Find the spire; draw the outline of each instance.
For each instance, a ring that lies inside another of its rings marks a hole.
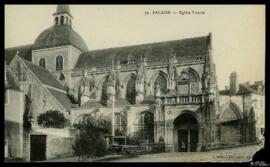
[[[70,10],[69,5],[57,5],[57,9],[55,13],[52,15],[56,16],[54,15],[64,14],[68,14],[71,18],[72,16]]]
[[[72,23],[73,22],[71,22],[73,18],[70,11],[69,5],[57,5],[57,8],[55,13],[53,14],[54,18],[55,25],[67,25],[71,27]]]

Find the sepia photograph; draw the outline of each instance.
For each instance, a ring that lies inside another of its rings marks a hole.
[[[29,5],[5,5],[5,58],[4,73],[5,77],[4,140],[4,162],[158,162],[250,162],[255,153],[264,147],[265,137],[265,5],[81,5],[75,4]]]

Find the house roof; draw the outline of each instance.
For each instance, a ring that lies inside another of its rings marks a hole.
[[[48,48],[55,47],[71,45],[83,52],[88,51],[88,48],[81,36],[70,27],[71,26],[65,25],[55,25],[47,29],[40,33],[40,34],[36,39],[33,46],[33,50]]]
[[[178,40],[161,42],[155,43],[151,43],[139,45],[120,47],[112,48],[96,50],[85,52],[81,54],[76,64],[75,68],[81,68],[85,66],[92,67],[102,68],[103,67],[107,67],[111,65],[111,58],[118,60],[122,63],[126,61],[128,56],[131,55],[135,61],[139,61],[141,53],[146,57],[148,62],[168,62],[168,58],[172,50],[176,55],[179,62],[184,61],[203,60],[207,54],[207,50],[208,36],[204,36],[200,37]]]
[[[51,93],[64,108],[69,109],[70,109],[73,103],[72,102],[71,96],[70,98],[68,95],[68,94],[58,91],[54,89],[48,88],[48,89]]]
[[[34,45],[30,44],[28,45],[19,46],[15,47],[7,48],[5,50],[5,60],[7,65],[9,65],[11,61],[15,56],[17,52],[18,51],[19,51],[19,55],[20,57],[29,61],[32,61],[32,46]]]
[[[50,86],[63,90],[67,90],[66,89],[52,74],[47,70],[32,63],[26,60],[22,59],[20,60],[23,60],[28,67],[42,83],[47,85]]]
[[[7,82],[5,84],[5,88],[7,89],[11,89],[20,91],[20,87],[18,82],[17,82],[15,78],[8,67],[6,65],[6,80]]]

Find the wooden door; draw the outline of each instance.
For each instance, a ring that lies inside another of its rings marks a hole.
[[[178,140],[179,152],[187,152],[188,150],[188,131],[186,130],[178,130]]]
[[[30,140],[30,161],[39,161],[46,160],[46,135],[31,135]]]

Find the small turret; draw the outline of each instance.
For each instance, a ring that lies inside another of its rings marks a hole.
[[[69,5],[57,5],[57,9],[55,13],[53,14],[55,21],[55,25],[61,26],[62,25],[67,25],[71,27],[72,25],[72,20],[73,18],[70,11]]]

